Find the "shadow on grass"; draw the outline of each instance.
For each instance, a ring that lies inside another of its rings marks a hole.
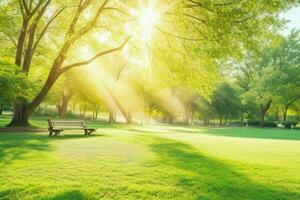
[[[78,190],[71,190],[69,191],[61,192],[61,193],[43,197],[38,198],[38,199],[45,200],[81,200],[86,199],[91,200],[95,200],[97,199],[89,195],[87,195],[82,192]],[[23,192],[27,190],[24,188],[16,188],[13,190],[6,190],[0,191],[0,198],[4,200],[5,199],[9,200],[10,199],[21,199],[17,195],[18,192]]]
[[[39,134],[31,133],[1,133],[0,136],[0,156],[1,164],[8,164],[17,159],[21,159],[22,158],[27,154],[34,151],[48,151],[51,149],[49,144],[50,140],[45,136]]]
[[[177,185],[185,190],[192,197],[196,199],[216,199],[220,200],[224,199],[237,199],[235,200],[246,199],[277,200],[300,199],[300,193],[289,191],[282,188],[273,188],[270,186],[263,185],[252,180],[241,173],[237,172],[234,168],[224,163],[206,156],[202,154],[191,146],[177,141],[158,137],[152,137],[155,138],[152,144],[150,144],[151,149],[159,156],[159,163],[163,165],[171,166],[177,174],[173,176],[177,179]]]
[[[67,191],[54,196],[42,198],[44,200],[82,200],[84,199],[95,200],[97,199],[91,196],[86,196],[85,194],[78,190],[70,190],[72,191]]]
[[[15,160],[24,158],[28,154],[34,152],[43,152],[52,151],[54,147],[50,145],[52,141],[55,141],[73,139],[85,139],[99,137],[103,137],[107,136],[103,134],[92,135],[88,136],[76,134],[67,134],[55,137],[50,137],[46,134],[25,132],[21,132],[17,133],[0,133],[0,164],[9,164]]]

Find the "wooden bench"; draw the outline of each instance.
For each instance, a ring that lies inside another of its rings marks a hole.
[[[95,129],[87,128],[85,123],[83,120],[79,121],[61,121],[48,119],[48,123],[49,129],[48,127],[49,132],[49,136],[56,136],[65,130],[83,130],[85,135],[89,135],[97,130]]]

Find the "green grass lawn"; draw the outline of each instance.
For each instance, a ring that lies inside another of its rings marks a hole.
[[[266,199],[273,200],[289,199],[294,200],[300,199],[300,131],[265,129],[239,128],[209,128],[162,126],[152,126],[144,127],[140,126],[95,124],[90,125],[99,129],[95,136],[85,136],[80,132],[69,132],[57,137],[49,138],[46,132],[34,133],[27,132],[19,133],[0,133],[0,199],[165,199],[205,199],[226,200],[230,199],[241,200],[245,199],[262,200]],[[31,122],[37,126],[46,126],[45,119],[35,119]],[[8,118],[0,118],[0,127],[7,123]]]

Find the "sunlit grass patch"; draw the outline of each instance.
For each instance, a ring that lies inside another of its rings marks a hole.
[[[87,137],[79,133],[68,132],[55,138],[49,138],[45,132],[37,133],[0,133],[0,157],[1,161],[0,180],[0,199],[7,199],[150,199],[263,199],[300,199],[300,176],[298,172],[300,165],[299,161],[300,151],[300,133],[295,131],[276,131],[269,129],[249,129],[239,128],[217,129],[193,127],[115,125],[101,124],[96,135]]]

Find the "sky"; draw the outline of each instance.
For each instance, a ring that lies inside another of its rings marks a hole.
[[[286,19],[289,20],[288,24],[286,25],[286,29],[282,32],[286,35],[288,34],[291,29],[296,28],[300,29],[300,7],[296,7],[291,9],[285,13],[281,14],[281,17]]]

